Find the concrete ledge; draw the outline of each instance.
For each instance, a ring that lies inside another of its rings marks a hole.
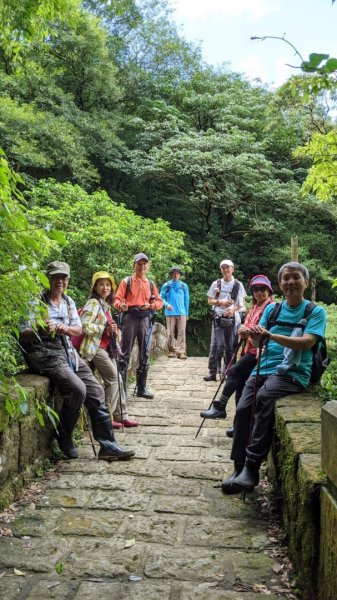
[[[278,400],[276,410],[275,438],[271,454],[271,467],[270,471],[279,503],[283,526],[287,536],[290,557],[296,567],[299,587],[302,591],[302,600],[317,600],[319,585],[318,567],[320,552],[320,490],[322,485],[326,484],[326,478],[321,467],[321,426],[320,422],[321,404],[320,399],[309,393],[290,396]]]

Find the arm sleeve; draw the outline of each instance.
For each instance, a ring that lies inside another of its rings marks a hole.
[[[115,295],[114,306],[118,311],[120,309],[120,305],[123,300],[125,300],[126,291],[127,283],[125,279],[123,279],[120,283],[116,293]]]
[[[185,306],[186,316],[189,316],[189,289],[186,283],[184,286],[184,296]]]
[[[70,321],[69,325],[73,327],[74,326],[80,326],[81,328],[81,321],[74,301],[68,296],[68,298],[70,305],[70,312],[69,310],[70,316]]]
[[[162,309],[163,305],[163,301],[159,294],[157,287],[154,284],[153,290],[153,294],[155,298],[154,303],[154,308],[155,310],[159,310]]]
[[[81,316],[81,319],[83,331],[88,336],[97,334],[102,335],[104,331],[105,325],[106,322],[99,321],[97,318],[98,314],[101,309],[98,301],[94,299],[90,299],[86,304],[83,309]]]
[[[160,293],[160,296],[163,302],[164,307],[166,308],[168,303],[165,298],[166,298],[166,293],[167,283],[164,283],[162,286]]]
[[[312,334],[317,336],[321,340],[324,338],[326,326],[326,312],[321,306],[316,306],[311,314],[308,319],[308,321],[303,333],[306,334]]]

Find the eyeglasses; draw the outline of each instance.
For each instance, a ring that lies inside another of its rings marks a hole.
[[[255,286],[252,288],[253,292],[263,292],[268,291],[268,288],[264,286]]]

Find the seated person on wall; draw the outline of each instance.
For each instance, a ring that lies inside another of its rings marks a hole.
[[[249,335],[249,331],[251,327],[258,324],[266,307],[273,301],[273,290],[270,281],[267,276],[261,274],[253,277],[249,283],[252,293],[252,306],[247,315],[244,324],[239,327],[238,332],[240,340],[245,340],[240,359],[229,369],[224,387],[220,399],[215,401],[209,410],[201,411],[200,416],[207,419],[226,419],[226,407],[229,399],[235,391],[235,401],[237,405],[242,393],[243,388],[257,361],[256,357],[258,349],[253,343]],[[231,438],[234,432],[232,427],[225,432]]]
[[[137,379],[137,396],[152,399],[154,395],[146,388],[148,372],[150,365],[150,349],[153,312],[159,310],[164,306],[155,283],[147,278],[147,272],[149,268],[149,258],[143,253],[139,253],[134,256],[132,276],[124,278],[120,283],[115,296],[114,307],[123,312],[122,338],[121,345],[121,361],[120,372],[126,389],[126,375],[134,343],[137,339],[139,351],[138,366],[136,375]]]
[[[186,326],[189,313],[189,289],[186,283],[180,280],[182,272],[179,267],[173,266],[170,271],[171,279],[163,284],[160,294],[164,304],[168,338],[168,358],[186,359]],[[175,338],[175,330],[177,330],[177,338]]]
[[[304,293],[309,281],[309,273],[305,266],[296,262],[288,262],[281,267],[278,274],[279,285],[285,297],[276,321],[269,325],[268,320],[271,316],[274,306],[273,304],[267,307],[258,325],[251,327],[250,336],[259,346],[265,341],[263,351],[261,355],[258,381],[256,381],[256,368],[252,373],[245,386],[238,404],[234,424],[234,433],[231,457],[234,462],[234,473],[222,483],[222,491],[226,494],[233,494],[254,489],[259,481],[259,469],[262,461],[266,458],[271,446],[273,435],[275,400],[280,397],[304,392],[310,381],[313,358],[312,347],[325,336],[326,317],[325,309],[316,305],[308,317],[304,319],[305,306],[310,302],[304,299]],[[254,415],[251,413],[256,399]]]
[[[50,288],[42,294],[42,299],[46,304],[46,320],[44,326],[39,326],[36,331],[32,326],[36,322],[33,314],[20,326],[21,334],[21,344],[25,351],[27,361],[32,371],[50,378],[58,390],[63,401],[56,436],[60,449],[67,458],[74,459],[78,458],[78,452],[73,443],[72,434],[78,419],[82,405],[86,405],[92,425],[93,436],[100,445],[99,459],[110,461],[131,458],[135,453],[131,450],[121,448],[115,440],[109,414],[104,402],[104,390],[94,377],[90,368],[78,354],[71,344],[70,337],[80,335],[82,331],[81,322],[74,301],[66,294],[71,270],[66,262],[55,261],[48,264],[46,271],[49,280]]]
[[[103,381],[105,393],[105,401],[113,419],[112,424],[114,428],[120,428],[122,424],[126,427],[137,427],[138,423],[128,417],[126,402],[126,394],[117,363],[119,346],[116,337],[119,331],[116,323],[112,317],[110,307],[114,300],[115,283],[113,278],[108,272],[98,271],[92,277],[92,287],[90,296],[81,313],[81,320],[84,336],[80,348],[80,355],[97,370]]]

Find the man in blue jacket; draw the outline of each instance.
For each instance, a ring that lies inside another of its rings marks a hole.
[[[170,271],[171,278],[169,282],[164,283],[161,289],[160,294],[164,304],[166,320],[167,325],[169,358],[186,359],[186,324],[189,312],[189,290],[187,284],[181,281],[180,278],[182,273],[180,267],[173,266]],[[177,330],[177,338],[174,337]]]

